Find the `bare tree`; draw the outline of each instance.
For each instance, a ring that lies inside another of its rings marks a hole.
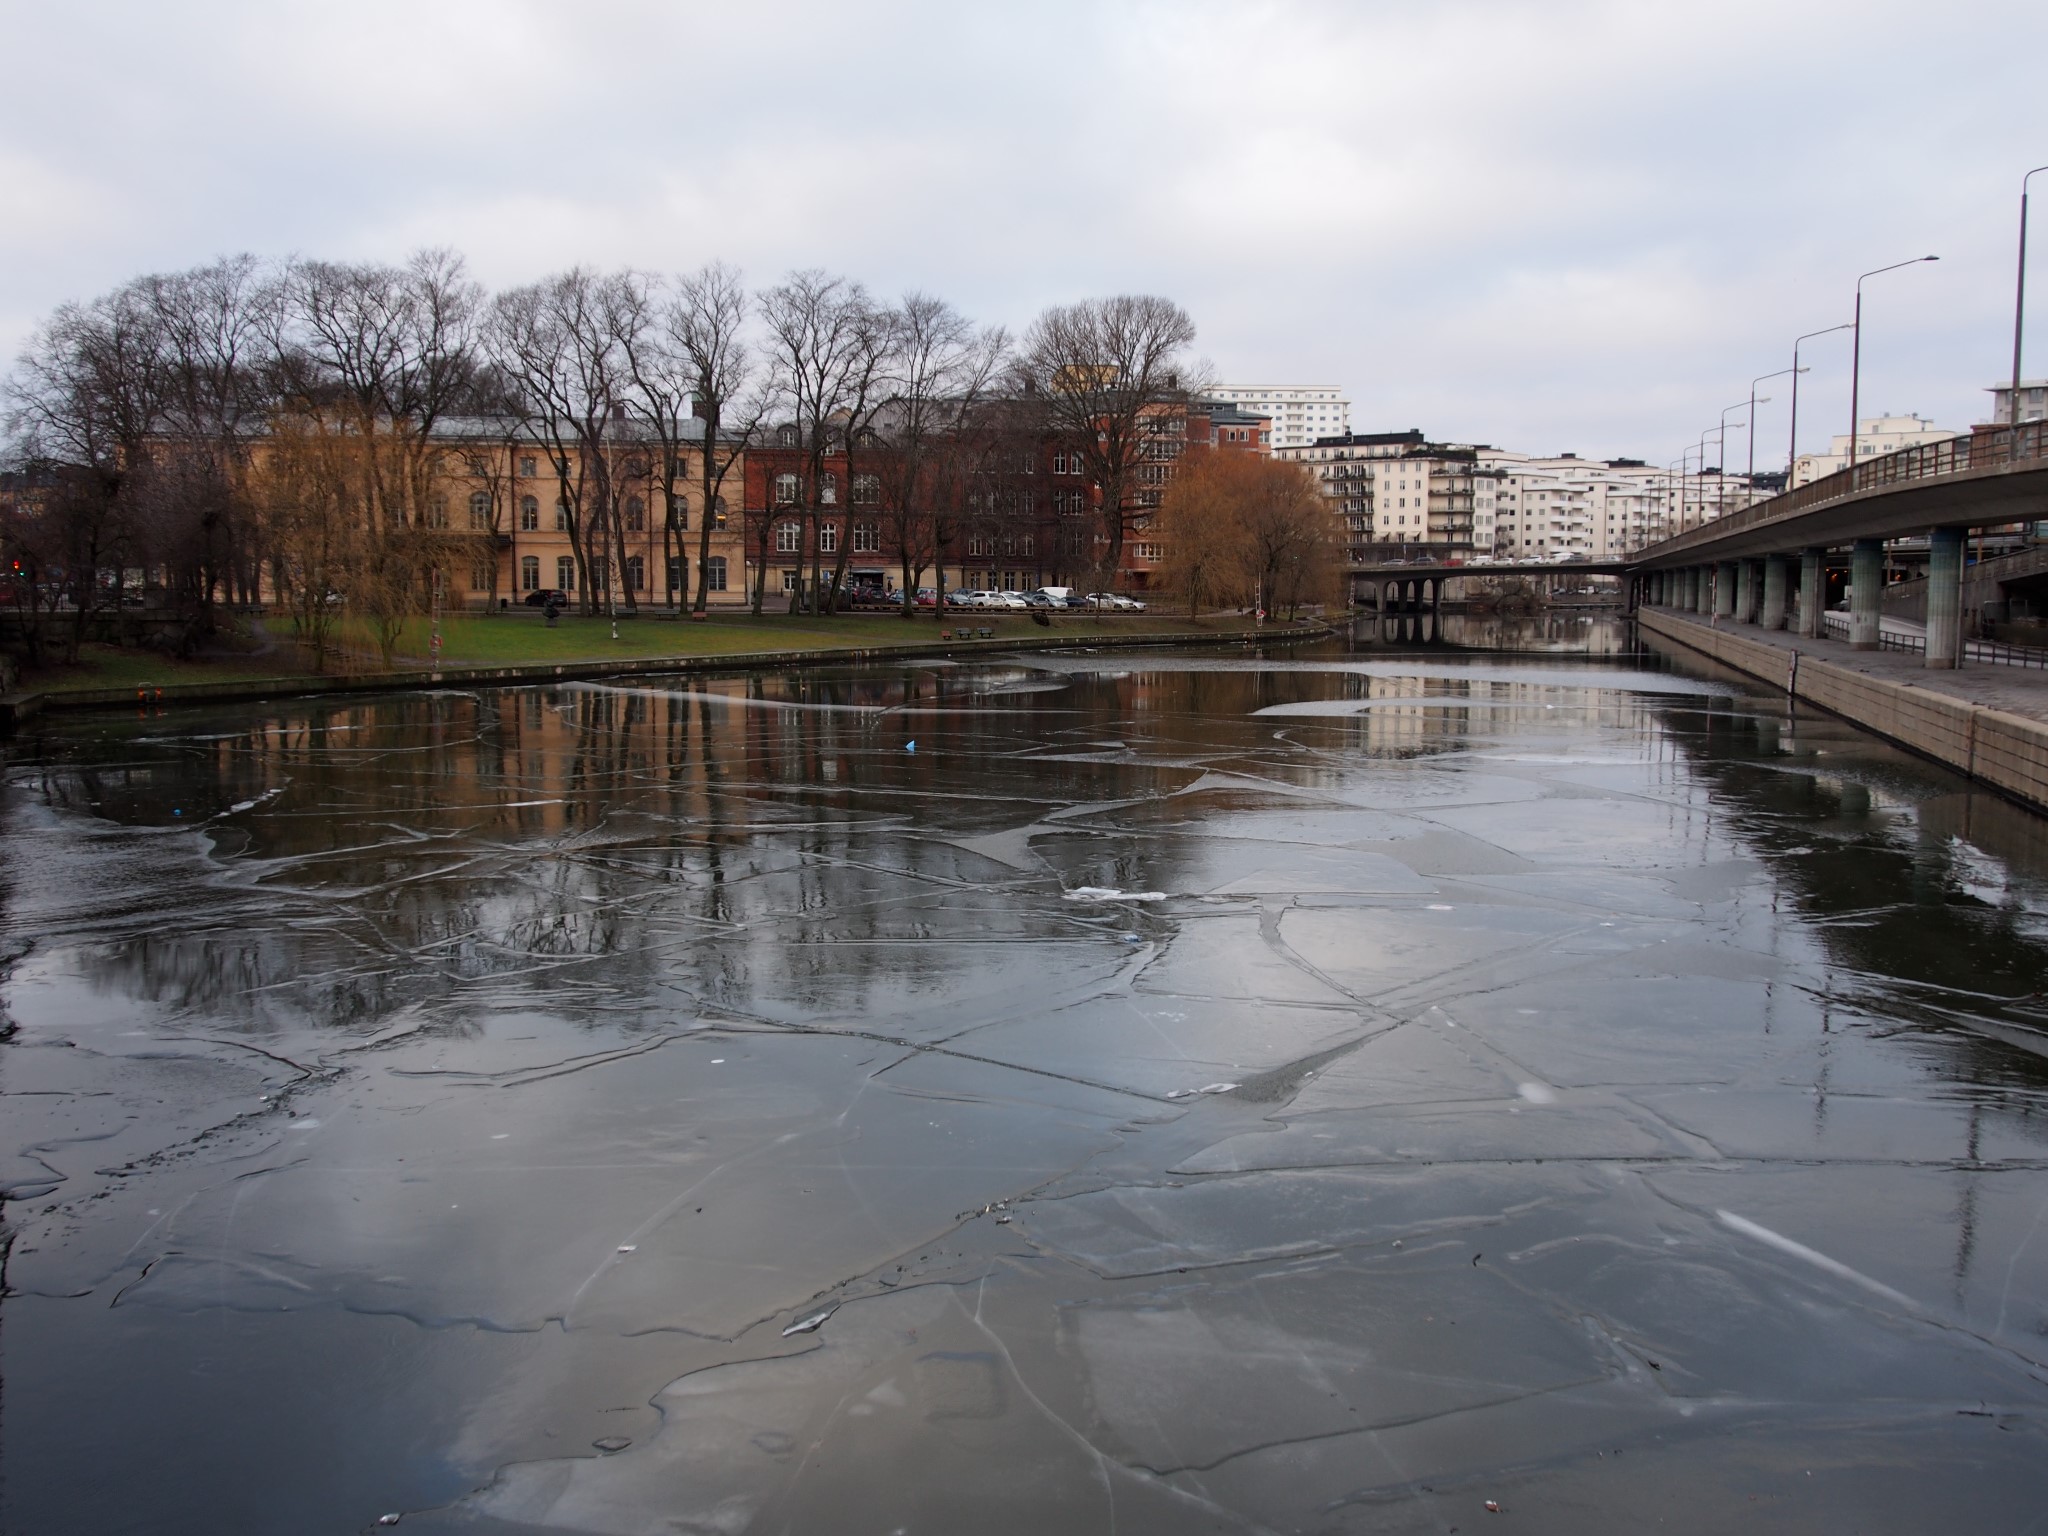
[[[32,527],[25,520],[11,530],[12,557],[33,571],[25,620],[31,652],[39,649],[47,598],[59,587],[74,607],[67,654],[74,663],[94,612],[105,564],[120,557],[133,542],[134,510],[150,466],[150,445],[164,422],[166,405],[161,322],[141,284],[132,283],[87,305],[65,305],[33,336],[9,382],[9,423],[21,460],[44,471],[44,510]]]
[[[488,334],[490,353],[514,392],[520,431],[547,454],[557,485],[559,511],[578,573],[579,605],[586,614],[596,612],[598,594],[593,593],[593,552],[603,561],[603,601],[611,605],[611,559],[604,557],[617,528],[615,479],[609,453],[614,421],[627,407],[630,378],[619,336],[626,306],[617,281],[580,268],[501,294],[493,306]]]
[[[349,564],[347,596],[372,625],[383,660],[389,666],[402,625],[445,578],[445,565],[459,545],[448,537],[446,510],[432,488],[442,466],[436,428],[475,394],[482,291],[464,275],[461,259],[448,251],[421,251],[403,267],[303,262],[290,269],[276,343],[284,405],[316,430],[331,430],[351,440],[352,512],[364,535],[362,554]]]
[[[952,518],[962,504],[966,468],[975,456],[976,429],[985,419],[993,385],[1006,359],[1007,335],[999,328],[977,328],[942,298],[913,292],[897,308],[895,325],[896,349],[894,389],[877,417],[882,450],[875,460],[882,501],[900,554],[904,617],[914,616],[915,591],[927,566],[937,565],[939,594],[934,615],[944,618],[942,543],[952,542]]]
[[[1126,533],[1143,522],[1157,503],[1139,494],[1141,465],[1171,457],[1176,449],[1170,423],[1184,417],[1185,392],[1194,385],[1184,354],[1196,335],[1192,320],[1176,303],[1154,296],[1126,295],[1047,309],[1026,332],[1017,370],[1022,388],[1044,401],[1049,423],[1071,451],[1078,452],[1099,498],[1110,573],[1120,568]]]
[[[769,396],[757,387],[756,367],[745,337],[748,301],[739,271],[715,261],[680,279],[675,299],[663,315],[670,342],[690,361],[693,410],[702,423],[697,578],[693,608],[699,615],[707,610],[711,534],[724,514],[724,480],[756,438]]]
[[[830,503],[836,515],[841,503],[836,487],[826,480],[825,459],[844,437],[850,404],[875,362],[873,305],[861,284],[812,269],[793,273],[759,297],[759,312],[765,328],[771,394],[777,411],[787,415],[804,455],[799,495],[807,526],[811,574],[792,595],[792,611],[823,612],[819,589],[823,580],[821,537],[825,507]],[[754,606],[759,610],[766,579],[766,533]]]

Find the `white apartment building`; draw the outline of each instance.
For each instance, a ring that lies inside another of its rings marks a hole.
[[[1273,449],[1307,447],[1318,438],[1350,435],[1349,403],[1335,387],[1261,387],[1224,385],[1208,390],[1208,397],[1237,406],[1240,410],[1268,417],[1271,422],[1271,445]]]
[[[2018,419],[2021,424],[2048,419],[2048,379],[2022,379],[2020,383],[2020,413]],[[1994,425],[2010,425],[2014,419],[2012,408],[2013,385],[2008,382],[1987,387],[1993,398],[1993,408],[1990,422]]]
[[[1751,504],[1771,493],[1752,486],[1746,475],[1684,476],[1631,459],[1583,460],[1572,454],[1543,457],[1489,448],[1479,454],[1482,472],[1497,477],[1495,559],[1540,562],[1579,560],[1605,561],[1620,558],[1655,542]]]
[[[1429,443],[1419,431],[1328,436],[1305,446],[1276,447],[1274,456],[1308,466],[1345,525],[1351,560],[1361,563],[1386,559],[1468,559],[1490,552],[1494,541],[1495,485],[1477,474],[1477,451],[1472,446]]]
[[[1858,418],[1856,457],[1861,462],[1922,444],[1947,440],[1962,434],[1936,427],[1931,421],[1911,414]],[[1848,434],[1834,435],[1828,454],[1801,454],[1794,461],[1792,484],[1795,488],[1843,469],[1847,465],[1850,439]],[[1995,393],[2000,396],[2010,395],[2010,385]]]

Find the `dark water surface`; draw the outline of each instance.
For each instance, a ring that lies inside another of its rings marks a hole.
[[[324,700],[55,720],[11,745],[0,822],[6,1292],[0,1303],[0,1527],[11,1533],[354,1532],[389,1511],[430,1532],[1474,1532],[2027,1530],[2048,1526],[2048,825],[1839,723],[1737,682],[1642,658],[1373,647],[1273,659],[1079,654],[765,678]]]

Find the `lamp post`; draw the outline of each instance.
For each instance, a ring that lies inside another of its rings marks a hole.
[[[2022,179],[2022,196],[2020,210],[2011,401],[2010,406],[2010,424],[2013,430],[2013,453],[2018,456],[2020,416],[2020,393],[2022,373],[2022,356],[2028,203],[2027,184],[2032,175],[2048,170],[2048,164],[2028,171]]]
[[[1857,464],[1860,369],[1860,329],[1861,285],[1869,277],[1916,264],[1937,261],[1939,256],[1929,255],[1907,260],[1867,272],[1858,277],[1855,290],[1855,310],[1852,328],[1852,418],[1848,460],[1848,466],[1852,473],[1850,488],[1854,488],[1853,472]]]
[[[1796,371],[1796,363],[1794,369],[1781,370],[1752,380],[1749,405],[1748,454],[1748,475],[1753,487],[1755,456],[1755,407],[1762,403],[1769,403],[1769,396],[1760,400],[1754,392],[1758,384]],[[1789,489],[1789,475],[1786,489]]]
[[[1802,373],[1809,370],[1802,368],[1799,363],[1799,347],[1805,340],[1851,328],[1853,324],[1847,322],[1803,335],[1795,339],[1792,374],[1790,441],[1786,475],[1786,489],[1791,490],[1796,460],[1798,379]]]
[[[1721,410],[1717,439],[1717,519],[1725,515],[1726,503],[1725,435],[1727,428],[1726,416],[1729,410],[1743,409],[1746,402],[1737,402]]]

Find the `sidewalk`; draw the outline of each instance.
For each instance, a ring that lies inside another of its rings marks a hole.
[[[1711,622],[1689,611],[1644,608],[1651,613],[1782,651],[1799,654],[1861,675],[1936,692],[1964,702],[2048,722],[2048,671],[1969,660],[1956,669],[1928,669],[1919,653],[1894,650],[1856,651],[1843,638],[1806,639],[1789,630],[1773,631],[1723,618]],[[1924,626],[1906,620],[1887,617],[1882,620],[1883,634],[1924,640]]]

